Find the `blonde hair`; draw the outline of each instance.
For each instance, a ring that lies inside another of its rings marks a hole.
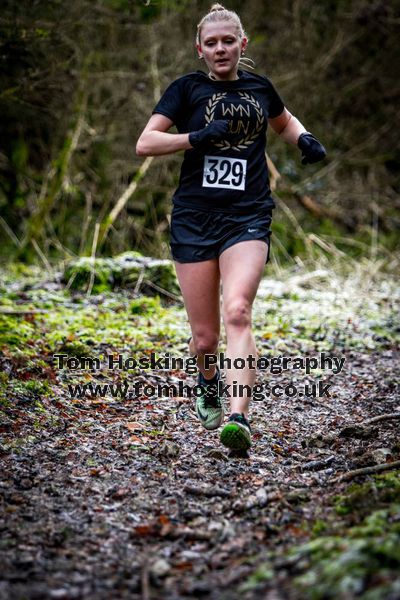
[[[235,24],[239,38],[242,39],[247,36],[242,25],[240,18],[236,12],[227,9],[221,4],[216,3],[211,6],[210,10],[201,20],[198,24],[197,27],[196,43],[200,45],[201,31],[203,26],[208,23],[212,23],[225,21],[229,21]]]

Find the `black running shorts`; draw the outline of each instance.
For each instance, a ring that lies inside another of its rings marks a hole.
[[[172,209],[170,246],[173,259],[180,263],[193,263],[218,258],[223,251],[239,242],[250,240],[261,240],[266,242],[268,246],[266,264],[269,260],[272,213],[273,208],[266,208],[261,212],[255,212],[247,214],[207,212],[175,205]]]

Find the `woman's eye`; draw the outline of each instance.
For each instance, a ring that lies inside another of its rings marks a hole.
[[[228,38],[230,39],[223,40],[223,43],[231,45],[231,43],[232,45],[235,41],[236,40]],[[214,41],[207,41],[206,43],[205,41],[205,46],[211,47],[211,46],[215,45],[216,42]]]

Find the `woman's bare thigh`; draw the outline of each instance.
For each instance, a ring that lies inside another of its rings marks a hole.
[[[238,243],[228,248],[220,255],[219,260],[222,284],[223,302],[226,307],[230,301],[240,298],[252,305],[265,267],[268,250],[268,246],[266,242],[259,240],[250,240]]]
[[[181,263],[174,261],[175,267],[185,306],[193,333],[208,331],[212,331],[219,334],[220,324],[220,275],[218,259],[209,260],[193,263]]]

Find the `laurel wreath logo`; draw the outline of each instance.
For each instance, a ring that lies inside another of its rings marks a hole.
[[[227,95],[227,91],[223,93],[219,93],[213,94],[213,95],[209,100],[206,109],[205,119],[208,125],[209,124],[214,120],[214,115],[216,107],[220,101],[221,100]]]
[[[245,149],[254,142],[262,130],[265,120],[261,105],[259,103],[252,95],[245,92],[238,92],[239,96],[244,99],[254,107],[257,118],[255,128],[244,137],[239,140],[234,144],[232,144],[227,140],[220,140],[218,143],[214,142],[214,145],[222,150],[232,149],[238,151]],[[227,92],[212,94],[214,95],[209,99],[205,113],[205,119],[207,124],[210,124],[214,119],[215,110],[218,104],[227,94]]]

